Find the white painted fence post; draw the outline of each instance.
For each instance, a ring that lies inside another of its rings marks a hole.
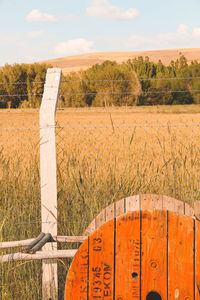
[[[40,166],[41,188],[41,204],[42,226],[42,232],[52,234],[52,236],[57,236],[57,192],[56,169],[56,155],[55,132],[55,116],[62,73],[60,69],[57,68],[47,69],[46,79],[42,101],[40,109]],[[43,260],[42,290],[42,296],[43,300],[52,299],[52,300],[57,299],[58,295],[57,263],[57,260]],[[47,243],[43,248],[44,251],[57,250],[57,243]]]

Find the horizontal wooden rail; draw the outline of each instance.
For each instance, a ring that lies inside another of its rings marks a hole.
[[[68,258],[73,258],[77,251],[77,249],[68,249],[70,250],[66,250],[48,251],[39,251],[34,254],[30,254],[18,253],[11,254],[0,256],[0,263],[12,262],[21,261],[40,260],[45,259],[49,259]]]
[[[35,240],[34,238],[32,239],[30,239],[18,241],[0,242],[0,249],[11,248],[23,246],[27,246],[27,245]]]
[[[65,243],[74,243],[78,242],[82,243],[86,238],[87,240],[87,236],[53,236],[53,238],[56,242]],[[0,242],[0,249],[11,248],[13,248],[23,246],[27,246],[35,240],[34,238],[32,239],[30,239],[18,241]]]
[[[57,236],[52,238],[54,239],[54,240],[61,243],[77,243],[75,242],[81,243],[85,241],[88,237],[89,236]]]

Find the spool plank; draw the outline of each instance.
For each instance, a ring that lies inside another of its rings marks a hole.
[[[140,204],[141,210],[145,210],[152,209],[150,210],[158,209],[162,209],[162,195],[153,195],[149,194],[145,195],[145,194],[140,196]]]
[[[184,202],[164,195],[163,198],[163,209],[166,210],[173,212],[180,213],[178,214],[182,214],[184,215],[185,213]]]
[[[185,208],[185,213],[184,214],[191,217],[194,216],[194,210],[189,204],[185,203],[184,202]]]
[[[200,222],[196,219],[183,215],[163,210],[157,210],[149,211],[136,211],[124,214],[107,222],[101,226],[86,240],[83,243],[75,256],[67,276],[66,283],[65,300],[92,300],[96,299],[135,300],[157,299],[168,300],[199,300],[200,286]]]
[[[125,199],[126,203],[126,211],[124,212],[131,212],[140,210],[140,196],[138,195],[134,196],[132,196]]]
[[[76,254],[72,264],[69,270],[65,289],[65,299],[75,300],[79,299],[80,300],[87,300],[88,298],[88,262],[89,264],[88,257],[89,257],[88,252],[88,238],[80,247],[77,253]]]
[[[115,271],[115,293],[116,299],[139,299],[140,295],[140,213],[141,212],[137,211],[132,213],[128,213],[118,218],[116,224],[116,255],[115,262],[116,266]]]
[[[115,210],[114,203],[113,203],[107,207],[106,210],[106,221],[108,221],[112,219],[114,219],[115,215]]]
[[[113,300],[113,290],[114,268],[114,220],[111,220],[96,231],[94,233],[90,238],[89,243],[89,299],[93,300],[98,299],[104,299]]]
[[[156,210],[152,212],[147,211],[145,212],[141,212],[142,219],[141,230],[142,257],[141,260],[141,291],[142,299],[146,299],[146,295],[153,290],[157,292],[163,299],[167,299],[167,211],[162,211]]]
[[[95,228],[99,228],[100,226],[106,222],[106,211],[104,208],[99,215],[95,218]]]
[[[125,199],[122,199],[118,201],[115,203],[115,217],[117,217],[125,213],[126,213],[125,203]]]
[[[200,298],[200,238],[198,238],[200,235],[200,222],[195,220],[195,254],[195,300],[199,300]]]
[[[194,220],[186,216],[175,214],[169,213],[168,220],[168,287],[169,299],[181,299],[190,300],[194,299],[194,254],[193,250],[194,244]]]

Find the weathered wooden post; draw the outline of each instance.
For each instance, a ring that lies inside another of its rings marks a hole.
[[[61,74],[61,69],[55,68],[47,70],[46,80],[44,90],[40,111],[40,165],[41,187],[41,204],[42,226],[42,232],[46,233],[50,233],[54,236],[57,236],[57,193],[56,170],[56,155],[55,132],[55,116],[62,73]],[[58,291],[57,268],[57,261],[55,260],[43,260],[42,292],[43,299],[57,299]],[[44,251],[57,250],[57,243],[48,243],[43,248]]]

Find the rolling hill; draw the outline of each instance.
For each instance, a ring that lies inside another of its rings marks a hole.
[[[184,49],[158,50],[146,51],[124,52],[105,52],[93,53],[71,56],[47,60],[42,62],[48,63],[56,67],[62,68],[64,74],[74,71],[84,70],[98,63],[100,64],[107,60],[115,61],[119,63],[127,61],[128,59],[132,59],[139,56],[144,56],[142,57],[148,56],[152,62],[156,62],[160,59],[163,63],[163,64],[167,65],[173,60],[177,60],[182,54],[186,57],[188,61],[196,60],[200,62],[200,48],[186,48]]]

